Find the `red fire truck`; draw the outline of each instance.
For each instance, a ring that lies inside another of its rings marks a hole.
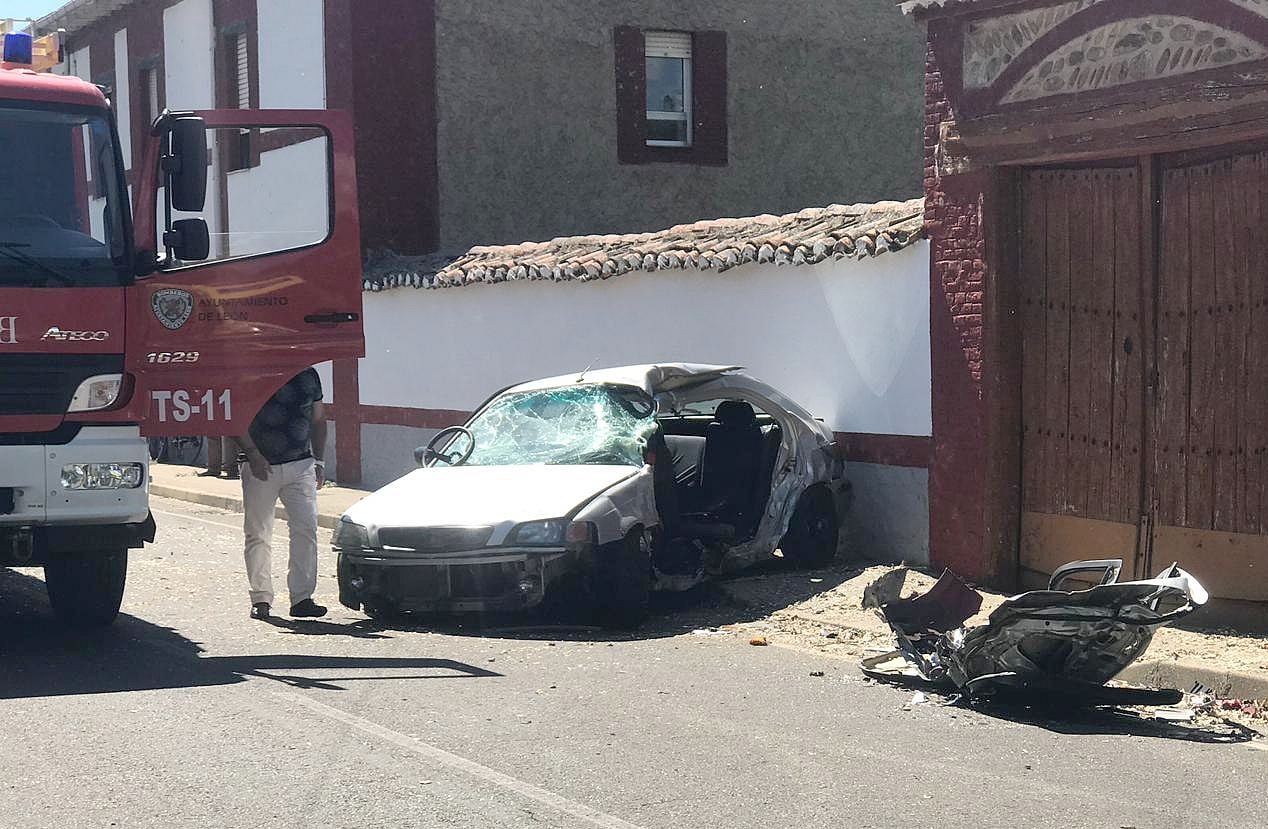
[[[351,122],[345,113],[326,111],[243,111],[164,112],[155,119],[135,170],[126,170],[116,121],[104,90],[76,78],[32,72],[29,36],[7,34],[0,76],[0,566],[42,566],[55,614],[71,624],[106,625],[116,617],[124,589],[128,552],[154,539],[155,525],[148,506],[148,453],[144,436],[241,435],[264,401],[291,376],[325,360],[362,356],[360,248]]]

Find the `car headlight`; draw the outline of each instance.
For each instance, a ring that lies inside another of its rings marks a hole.
[[[512,531],[507,543],[526,546],[563,546],[565,533],[570,522],[566,519],[561,518],[527,522],[519,525]]]
[[[89,377],[78,386],[67,409],[68,413],[97,411],[110,408],[118,401],[123,385],[123,374],[109,374]]]
[[[61,474],[61,484],[64,489],[76,490],[136,489],[144,483],[144,466],[139,463],[76,463],[64,465]]]
[[[512,545],[533,546],[547,546],[582,545],[593,542],[597,535],[596,526],[590,522],[578,522],[560,518],[529,522],[517,526],[508,537],[507,543]]]
[[[333,534],[332,541],[333,546],[344,549],[361,549],[370,547],[368,530],[363,526],[343,517]]]

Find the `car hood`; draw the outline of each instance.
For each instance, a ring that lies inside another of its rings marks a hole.
[[[516,466],[429,467],[415,470],[355,504],[343,517],[367,528],[373,538],[376,530],[385,527],[476,526],[495,527],[489,543],[498,544],[514,525],[527,521],[565,517],[610,487],[639,473],[639,468],[631,466],[563,465],[525,465]]]

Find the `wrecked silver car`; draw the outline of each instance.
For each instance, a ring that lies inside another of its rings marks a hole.
[[[947,571],[926,594],[900,599],[904,570],[893,571],[867,588],[864,604],[877,609],[895,634],[899,650],[863,660],[864,674],[885,680],[917,679],[971,697],[1009,697],[1094,705],[1169,703],[1179,699],[1179,693],[1104,686],[1146,651],[1156,630],[1193,612],[1208,600],[1207,592],[1194,577],[1174,564],[1154,579],[1118,583],[1122,560],[1075,561],[1055,571],[1046,590],[1028,592],[1009,598],[990,614],[987,625],[964,628],[964,623],[979,611],[983,597]],[[1060,589],[1070,581],[1087,579],[1093,573],[1094,587],[1069,591]]]
[[[590,606],[601,624],[635,626],[645,615],[651,590],[685,590],[713,575],[749,565],[777,551],[796,565],[822,566],[836,555],[841,515],[851,500],[843,461],[827,428],[790,399],[734,367],[662,364],[601,370],[521,384],[496,394],[462,426],[443,430],[415,454],[420,467],[359,502],[344,515],[334,536],[341,603],[374,616],[399,611],[500,611],[526,609],[552,599],[562,607]]]

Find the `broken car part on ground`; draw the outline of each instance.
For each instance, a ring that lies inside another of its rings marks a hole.
[[[893,631],[899,646],[897,651],[863,660],[862,669],[868,677],[890,681],[922,681],[972,699],[987,697],[1081,705],[1167,705],[1181,701],[1182,693],[1105,685],[1146,651],[1155,630],[1188,615],[1208,600],[1207,592],[1194,577],[1174,564],[1154,579],[1118,583],[1122,560],[1075,561],[1056,570],[1047,589],[1012,596],[990,614],[987,625],[964,628],[964,623],[980,610],[982,597],[948,570],[926,594],[900,599],[906,569],[895,570],[870,585],[864,593],[864,606],[877,609]],[[1095,587],[1070,591],[1059,589],[1070,580],[1086,580],[1091,573]]]

